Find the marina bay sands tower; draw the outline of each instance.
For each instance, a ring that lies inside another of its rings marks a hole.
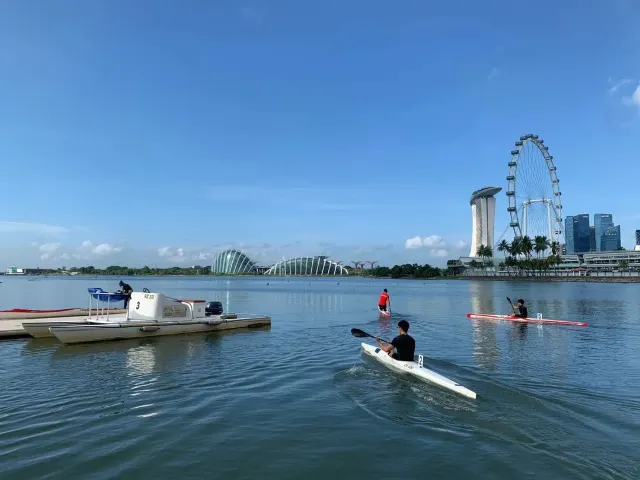
[[[472,216],[472,239],[471,244],[470,257],[477,257],[477,250],[480,245],[489,246],[494,249],[494,229],[496,194],[503,189],[499,187],[485,187],[472,193],[470,201]]]

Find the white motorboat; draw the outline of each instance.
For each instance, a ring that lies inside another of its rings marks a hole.
[[[221,302],[205,302],[205,300],[180,300],[171,298],[161,293],[145,292],[132,292],[129,307],[125,314],[111,314],[108,308],[106,312],[96,309],[96,315],[77,322],[65,322],[55,321],[23,324],[24,329],[35,337],[54,336],[64,344],[82,343],[189,333],[206,332],[244,328],[255,328],[270,325],[272,319],[268,316],[239,316],[235,314],[223,314]],[[109,300],[110,293],[102,292],[97,294],[90,291],[90,295],[100,300]]]

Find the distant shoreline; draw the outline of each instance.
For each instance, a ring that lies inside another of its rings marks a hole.
[[[92,277],[125,277],[130,278],[169,277],[178,277],[235,278],[263,278],[267,279],[290,278],[335,278],[339,279],[354,278],[389,280],[411,280],[434,281],[450,280],[461,281],[515,281],[548,282],[619,283],[640,283],[640,276],[627,276],[609,277],[587,276],[492,276],[468,276],[464,275],[452,276],[419,277],[411,276],[404,276],[396,278],[389,276],[349,275],[345,276],[337,275],[333,276],[307,275],[240,275],[182,274],[173,274],[169,273],[128,275],[122,274],[78,274],[72,275],[59,274],[31,275],[7,275],[5,277],[30,278],[48,278],[52,277],[61,278]],[[0,278],[5,276],[0,274]]]
[[[401,277],[397,279],[426,280],[445,280],[468,281],[478,280],[481,281],[520,281],[543,282],[568,282],[599,283],[640,283],[640,277],[625,276],[617,277],[592,277],[580,276],[570,277],[556,276],[552,277],[518,276],[464,276],[446,276],[425,278],[405,277]],[[386,278],[391,279],[391,277],[369,277],[372,278]]]

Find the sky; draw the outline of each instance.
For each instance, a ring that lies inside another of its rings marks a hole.
[[[62,0],[55,2],[0,0],[0,268],[122,265],[155,266],[207,264],[225,248],[240,248],[262,265],[292,256],[325,254],[348,265],[353,260],[377,260],[384,265],[409,262],[443,265],[447,259],[469,254],[471,235],[470,194],[487,185],[503,187],[497,198],[495,236],[499,237],[508,225],[506,179],[513,144],[522,134],[538,133],[549,147],[561,182],[563,214],[612,213],[622,230],[623,246],[633,249],[635,229],[640,229],[638,170],[640,127],[640,5],[636,0],[526,2],[519,0],[460,1],[324,0],[320,2],[273,0],[172,0]]]

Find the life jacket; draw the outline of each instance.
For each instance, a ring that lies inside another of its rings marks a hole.
[[[380,295],[379,305],[386,305],[389,298],[389,297],[388,293],[384,292]]]

